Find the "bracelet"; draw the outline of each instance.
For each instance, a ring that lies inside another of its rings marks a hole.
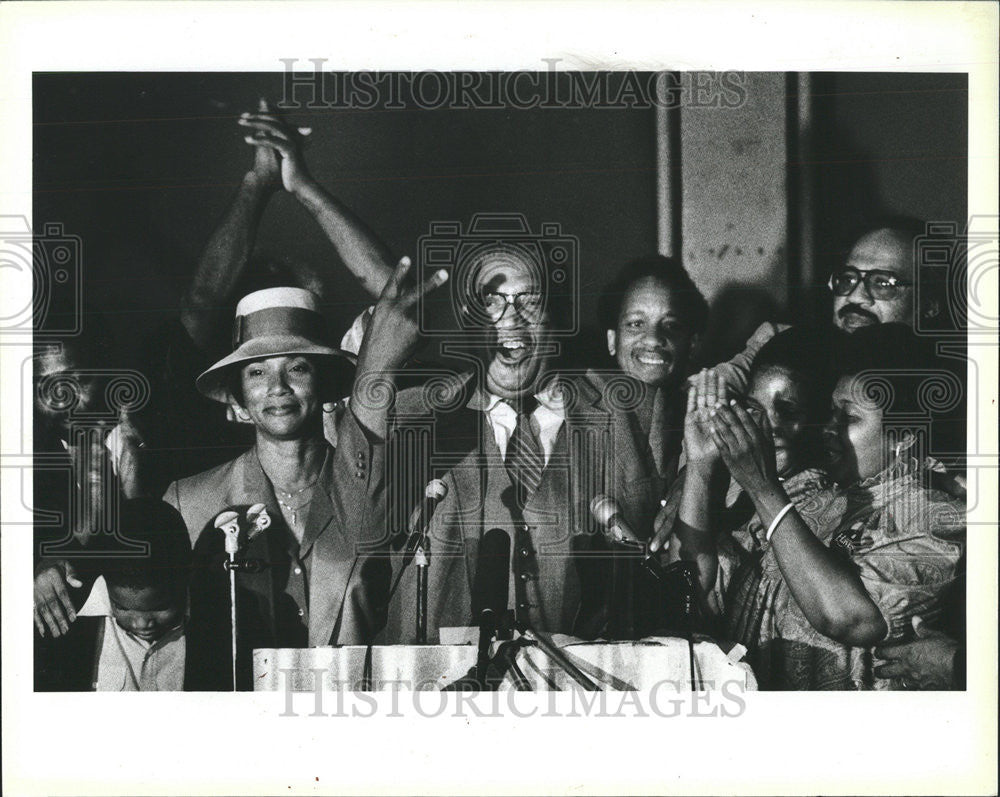
[[[789,511],[793,509],[793,503],[789,502],[781,509],[769,525],[765,535],[765,540],[769,543],[773,534],[780,523]]]

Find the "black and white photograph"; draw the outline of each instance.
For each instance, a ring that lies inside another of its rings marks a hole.
[[[338,43],[357,30],[353,60],[323,44],[278,46],[241,68],[238,40],[205,52],[206,31],[238,17],[259,35],[283,17],[275,4],[203,4],[219,16],[199,26],[195,9],[153,13],[174,45],[167,65],[142,58],[135,38],[122,51],[47,59],[15,47],[7,108],[22,115],[3,137],[22,154],[3,194],[4,715],[5,730],[37,738],[33,769],[21,762],[12,793],[764,793],[996,793],[995,766],[970,770],[996,758],[997,101],[996,6],[964,3],[858,4],[874,27],[910,23],[916,37],[929,36],[917,5],[937,15],[943,54],[811,58],[706,57],[703,63],[623,41],[617,56],[534,39],[503,60],[513,23],[489,36],[493,64],[455,43],[452,61],[366,30],[359,7],[285,6],[296,25],[343,20]],[[43,10],[53,53],[73,27],[53,10]],[[947,59],[966,40],[969,64]],[[26,27],[7,7],[5,30]],[[122,35],[140,23],[125,12]]]

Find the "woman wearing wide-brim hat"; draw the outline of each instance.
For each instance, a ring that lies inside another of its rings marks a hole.
[[[201,614],[222,619],[221,602],[228,618],[227,575],[222,567],[223,535],[213,523],[223,510],[245,512],[251,505],[264,504],[271,526],[250,536],[241,555],[252,562],[250,570],[238,572],[241,648],[368,643],[382,626],[389,567],[376,548],[384,533],[384,516],[380,510],[384,480],[383,447],[385,407],[371,407],[352,393],[350,407],[338,424],[336,449],[323,438],[322,404],[349,391],[352,367],[350,356],[327,343],[317,296],[300,288],[273,288],[248,295],[238,303],[234,325],[234,351],[199,376],[196,385],[205,396],[230,405],[239,419],[255,426],[255,445],[233,461],[170,485],[164,498],[181,512],[195,547],[210,574],[197,573],[195,580],[215,584],[205,592],[192,589],[192,615],[199,594],[211,603]],[[418,289],[402,289],[410,262],[404,258],[380,297],[359,354],[356,383],[363,383],[365,374],[402,366],[417,343],[417,326],[413,316],[419,295],[444,281],[438,274]]]

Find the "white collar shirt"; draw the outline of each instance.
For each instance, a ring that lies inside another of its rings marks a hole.
[[[88,599],[78,615],[104,617],[104,633],[98,660],[96,680],[92,685],[97,691],[179,691],[183,689],[186,651],[186,641],[183,623],[153,642],[148,642],[132,635],[120,627],[114,619],[106,584],[101,576],[95,582]]]
[[[565,419],[565,404],[556,382],[535,395],[538,403],[531,416],[532,427],[542,449],[545,465],[549,461],[562,425]],[[484,412],[490,425],[502,458],[506,458],[507,446],[516,426],[517,420],[517,413],[513,406],[497,396],[484,391],[477,391],[467,406],[471,408]]]

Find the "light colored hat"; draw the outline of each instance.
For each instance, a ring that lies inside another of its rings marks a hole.
[[[320,310],[318,297],[308,290],[290,287],[281,287],[262,290],[247,295],[237,305],[233,331],[233,352],[213,365],[197,378],[196,387],[203,395],[226,404],[231,399],[228,382],[232,369],[247,362],[270,357],[296,355],[310,355],[333,358],[343,358],[354,365],[355,357],[326,343],[325,319]]]

